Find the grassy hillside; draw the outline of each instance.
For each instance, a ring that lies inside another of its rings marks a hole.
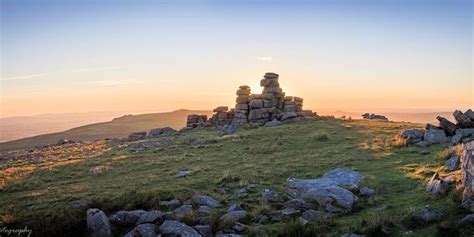
[[[122,209],[160,209],[159,200],[167,200],[174,197],[185,200],[195,193],[208,194],[228,204],[227,196],[216,191],[227,181],[236,180],[240,186],[255,184],[257,190],[239,199],[254,216],[266,209],[257,201],[266,187],[283,193],[285,182],[289,177],[308,178],[320,177],[327,170],[337,167],[348,167],[361,172],[365,175],[365,184],[376,189],[376,196],[372,199],[361,199],[355,210],[348,214],[336,217],[330,223],[313,223],[304,228],[288,223],[279,223],[252,227],[248,234],[256,236],[315,236],[336,235],[354,231],[378,237],[382,232],[391,236],[434,236],[441,233],[438,224],[421,225],[416,227],[402,224],[409,214],[427,205],[445,210],[449,215],[442,221],[459,220],[465,213],[458,201],[450,196],[434,197],[424,192],[425,182],[443,162],[436,155],[446,147],[439,145],[426,148],[416,147],[394,148],[391,138],[401,129],[422,126],[415,124],[356,120],[350,121],[327,119],[310,119],[271,128],[248,128],[231,135],[221,135],[216,131],[208,129],[197,130],[174,138],[169,142],[139,153],[130,153],[124,148],[117,148],[98,156],[85,156],[77,158],[72,162],[68,159],[59,160],[55,163],[29,162],[9,162],[3,169],[17,170],[16,178],[10,179],[0,193],[0,220],[13,223],[28,223],[30,227],[51,236],[59,233],[80,232],[85,230],[85,212],[88,207],[99,207],[109,214]],[[182,167],[194,171],[190,177],[178,178],[173,175]],[[93,167],[102,167],[103,172],[96,175],[88,174]],[[81,206],[73,206],[78,203],[86,203]],[[28,172],[20,173],[27,167]],[[49,226],[46,231],[42,226]]]
[[[21,116],[0,118],[0,142],[4,142],[44,134],[65,131],[65,130],[94,123],[109,121],[114,118],[123,115],[123,112],[88,112],[86,113],[76,113],[54,114],[49,114],[26,116]]]
[[[54,133],[41,135],[2,143],[0,143],[0,152],[9,151],[19,149],[29,149],[41,145],[54,144],[59,140],[64,138],[65,139],[79,141],[91,141],[99,139],[112,138],[118,138],[125,137],[132,132],[148,131],[153,128],[163,127],[168,126],[177,129],[184,127],[186,123],[187,116],[194,113],[211,115],[212,111],[202,111],[178,110],[174,112],[146,114],[120,117],[108,122],[97,123],[70,129],[63,132]]]

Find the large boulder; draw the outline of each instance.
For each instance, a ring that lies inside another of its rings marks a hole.
[[[119,211],[116,213],[112,215],[110,219],[112,223],[122,226],[131,226],[135,225],[140,218],[142,214],[146,213],[145,211],[141,210],[137,210],[133,211]]]
[[[425,131],[421,129],[407,129],[409,130],[405,130],[400,133],[400,136],[405,139],[410,143],[416,143],[422,140]]]
[[[149,131],[148,136],[148,137],[152,138],[161,137],[170,136],[176,133],[177,131],[174,129],[170,127],[166,127],[162,128],[156,128]]]
[[[428,183],[426,187],[426,191],[431,193],[434,194],[438,194],[447,192],[449,188],[449,184],[439,177],[438,173],[435,173],[432,177]]]
[[[468,145],[467,144],[463,151],[461,158],[461,184],[464,188],[463,194],[462,201],[463,206],[470,210],[472,212],[474,212],[474,161],[472,149],[473,148]]]
[[[201,233],[200,235],[196,230],[189,226],[181,222],[171,220],[167,220],[160,226],[159,230],[160,229],[162,235],[171,236],[192,237],[201,237]]]
[[[297,198],[302,199],[307,202],[316,204],[319,208],[329,212],[349,212],[357,202],[358,198],[350,191],[347,189],[356,189],[364,177],[359,173],[348,169],[338,168],[339,169],[332,170],[326,173],[322,178],[312,179],[299,179],[291,178],[287,180],[286,188],[285,190],[287,195],[291,198]]]
[[[432,144],[440,144],[445,143],[449,141],[444,131],[440,129],[431,129],[425,131],[423,139],[424,140]]]
[[[128,140],[131,141],[135,141],[142,140],[146,138],[146,132],[134,132],[136,133],[132,133],[128,136]]]
[[[457,128],[457,126],[453,123],[451,122],[447,119],[443,117],[439,116],[436,117],[436,118],[439,122],[439,127],[443,129],[445,131],[450,135],[454,135]]]
[[[220,202],[211,197],[197,194],[192,197],[192,201],[196,204],[201,205],[203,205],[214,208],[220,207],[222,206]]]
[[[462,128],[471,128],[474,123],[472,123],[470,118],[460,111],[458,110],[457,110],[453,112],[453,117],[454,117],[456,121],[458,126]]]
[[[90,236],[93,237],[112,237],[111,228],[109,220],[103,211],[99,210],[101,209],[92,208],[87,210],[87,228]]]

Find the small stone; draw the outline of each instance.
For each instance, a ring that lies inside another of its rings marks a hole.
[[[180,170],[176,173],[175,177],[184,177],[188,176],[192,174],[192,171],[188,170]]]
[[[208,225],[197,225],[192,228],[196,229],[202,236],[203,237],[211,237],[213,236],[213,232],[211,227]]]
[[[193,204],[194,203],[199,205],[203,205],[214,208],[220,207],[222,206],[220,202],[211,197],[203,195],[199,195],[197,194],[192,197]]]
[[[197,210],[198,213],[203,214],[210,214],[211,212],[211,208],[207,206],[203,205],[201,205]]]
[[[459,156],[455,155],[454,154],[451,158],[445,161],[446,170],[449,171],[453,171],[458,169],[459,167]]]
[[[164,206],[175,207],[180,205],[180,201],[177,199],[171,199],[173,200],[165,201],[160,201],[160,206]]]
[[[262,197],[261,199],[262,203],[281,203],[283,200],[280,195],[280,194],[273,191],[267,190],[266,190],[262,193]]]
[[[468,214],[470,215],[466,215],[462,220],[461,223],[464,225],[470,225],[474,224],[474,214]]]
[[[304,212],[303,211],[302,217],[307,220],[310,221],[325,221],[331,219],[333,216],[334,215],[326,212],[314,210],[308,210]]]
[[[174,235],[178,236],[195,237],[199,237],[201,236],[196,230],[189,226],[183,223],[177,221],[167,220],[160,226],[161,235],[169,235],[173,236]]]
[[[241,206],[238,204],[232,204],[227,210],[227,212],[236,211],[238,211],[243,210]]]
[[[222,216],[221,216],[220,220],[222,221],[229,222],[233,223],[238,221],[245,217],[247,214],[247,212],[243,210],[239,210],[241,211],[232,211],[227,213]]]
[[[177,219],[181,219],[188,215],[192,214],[193,212],[192,205],[184,205],[174,210],[174,215]]]
[[[112,237],[111,228],[111,226],[109,220],[103,211],[93,208],[87,210],[87,228],[91,237]]]
[[[413,219],[426,223],[430,223],[436,221],[440,219],[444,216],[444,212],[443,212],[440,210],[428,207],[426,207],[417,212],[413,215]]]
[[[368,187],[364,187],[360,189],[360,195],[370,197],[374,195],[375,191],[375,190]]]

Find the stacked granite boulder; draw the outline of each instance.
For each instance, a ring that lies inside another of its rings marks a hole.
[[[432,144],[448,143],[449,142],[455,145],[457,144],[474,140],[474,112],[470,109],[464,112],[457,110],[452,113],[457,123],[454,123],[443,117],[439,116],[436,118],[439,122],[438,126],[427,124],[424,129],[411,129],[400,132],[400,136],[404,139],[406,139],[408,144],[412,143],[417,145],[426,146]]]
[[[251,88],[246,85],[240,86],[236,93],[237,94],[235,109],[228,110],[228,106],[220,106],[213,110],[214,114],[208,121],[206,115],[188,115],[187,128],[191,128],[208,126],[221,127],[228,126],[234,128],[244,125],[250,122],[255,124],[262,125],[269,123],[272,127],[279,122],[300,117],[312,117],[317,115],[310,110],[303,110],[303,99],[299,97],[286,96],[279,84],[279,75],[268,71],[260,81],[260,85],[264,88],[261,94],[251,94]]]
[[[234,116],[234,109],[229,110],[227,106],[219,106],[213,110],[214,113],[212,117],[210,118],[208,122],[209,122],[210,126],[224,126],[230,124]]]
[[[189,128],[202,127],[207,126],[207,115],[198,115],[194,114],[192,115],[188,115],[187,120],[186,127]]]
[[[259,125],[263,125],[271,121],[283,121],[298,117],[305,117],[314,116],[313,112],[309,110],[303,110],[303,99],[298,97],[286,96],[279,84],[279,75],[275,73],[270,72],[265,74],[263,79],[261,79],[260,86],[264,88],[261,94],[250,94],[250,88],[247,86],[241,86],[237,92],[237,102],[234,119],[232,123],[234,125],[242,125],[251,122]]]
[[[237,126],[246,124],[248,122],[249,104],[251,90],[249,86],[243,85],[244,86],[240,86],[236,93],[237,97],[236,100],[236,104],[233,119],[232,124],[237,125]]]

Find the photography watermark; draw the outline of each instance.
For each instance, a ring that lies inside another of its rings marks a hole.
[[[32,233],[32,229],[28,229],[27,225],[23,228],[14,229],[10,229],[6,227],[1,227],[0,230],[0,237],[5,237],[9,236],[14,237],[30,237]]]

